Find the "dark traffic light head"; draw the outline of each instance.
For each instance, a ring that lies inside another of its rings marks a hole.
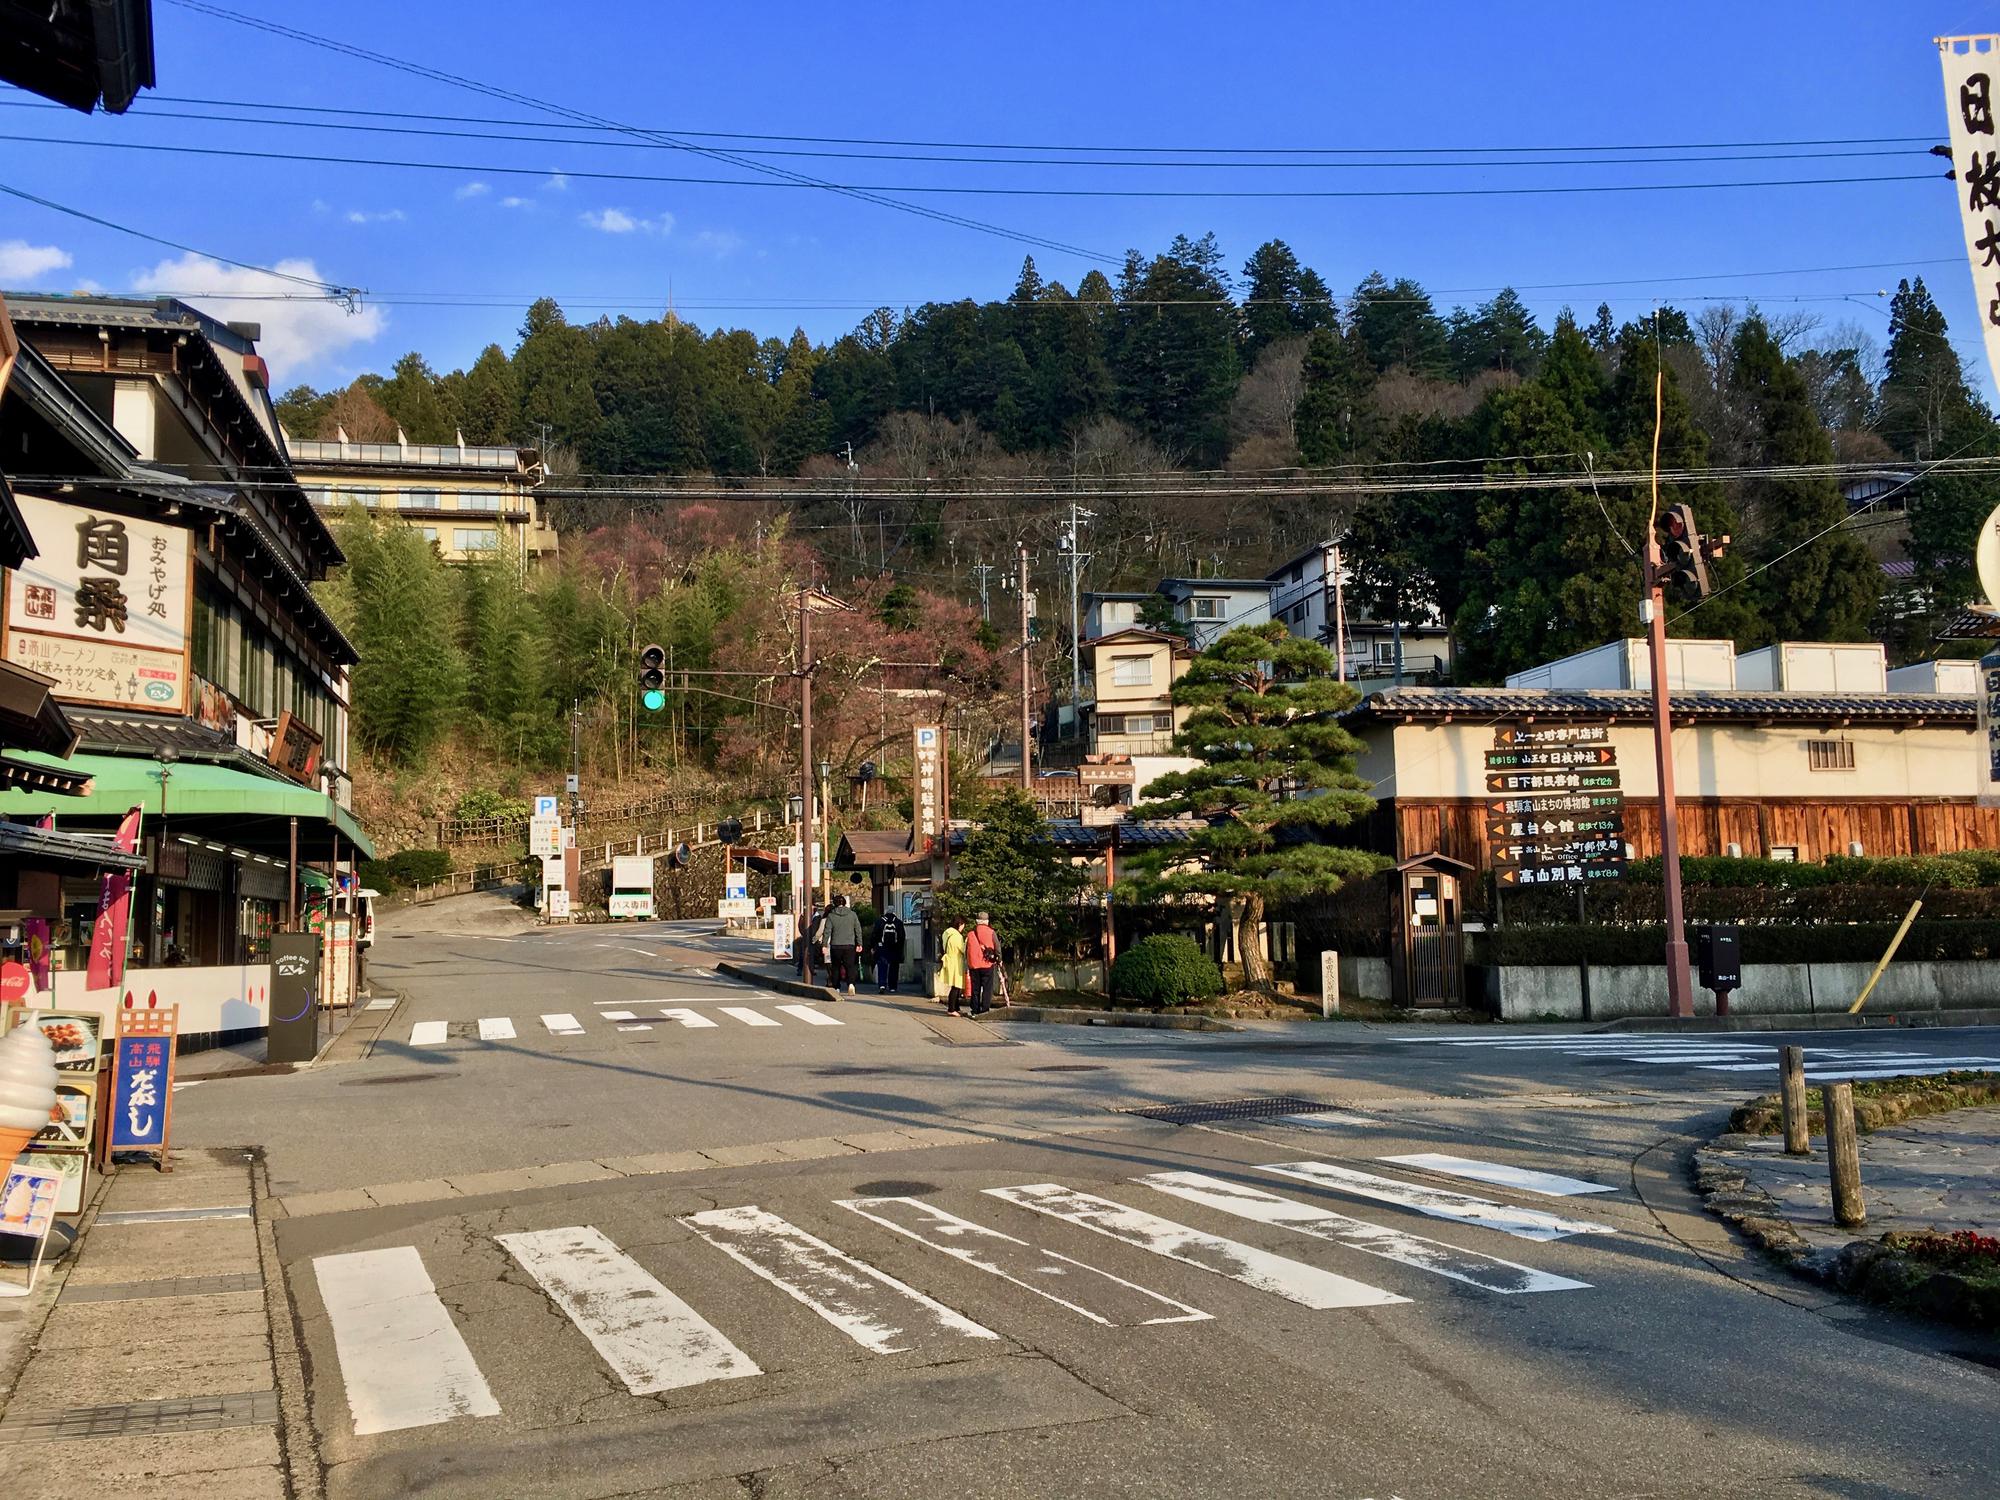
[[[1659,557],[1658,581],[1665,587],[1682,587],[1704,598],[1710,591],[1703,551],[1703,540],[1697,530],[1691,507],[1683,503],[1668,507],[1660,513],[1657,522]]]
[[[647,644],[639,653],[638,683],[643,705],[648,711],[657,711],[664,707],[667,682],[667,652],[659,644]]]

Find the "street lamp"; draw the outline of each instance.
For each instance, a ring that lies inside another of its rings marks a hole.
[[[794,793],[787,798],[787,809],[788,821],[794,825],[801,823],[804,815],[804,803],[802,795]]]

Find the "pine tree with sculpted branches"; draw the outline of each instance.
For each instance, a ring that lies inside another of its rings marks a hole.
[[[1273,622],[1229,631],[1193,661],[1172,689],[1172,702],[1192,710],[1175,740],[1176,751],[1201,762],[1193,769],[1165,774],[1147,785],[1135,816],[1143,818],[1199,817],[1187,841],[1133,856],[1116,891],[1125,900],[1208,898],[1216,904],[1218,920],[1234,920],[1246,985],[1267,985],[1271,977],[1258,935],[1268,907],[1331,891],[1385,866],[1381,856],[1324,841],[1372,811],[1375,805],[1353,762],[1362,745],[1335,720],[1360,700],[1356,688],[1335,680],[1333,655],[1321,645],[1291,636],[1282,624]]]

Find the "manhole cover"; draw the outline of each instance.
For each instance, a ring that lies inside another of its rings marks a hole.
[[[1030,1067],[1027,1071],[1039,1073],[1075,1073],[1101,1071],[1106,1071],[1105,1065],[1079,1064],[1058,1064]]]
[[[1117,1111],[1169,1123],[1185,1125],[1235,1119],[1262,1118],[1333,1111],[1338,1106],[1297,1097],[1279,1096],[1126,1108]]]
[[[456,1073],[421,1072],[417,1073],[390,1075],[380,1077],[356,1079],[343,1081],[340,1086],[344,1087],[389,1085],[435,1081],[442,1077],[455,1077]]]
[[[912,1180],[886,1179],[857,1184],[856,1192],[864,1196],[875,1197],[900,1197],[921,1196],[938,1190],[938,1185],[927,1182]]]

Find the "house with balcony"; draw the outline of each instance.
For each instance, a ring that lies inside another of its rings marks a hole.
[[[1185,622],[1187,638],[1197,651],[1205,649],[1229,629],[1263,624],[1271,618],[1269,581],[1262,579],[1237,579],[1217,577],[1162,578],[1154,591],[1167,599],[1176,620]]]
[[[1284,561],[1267,576],[1270,618],[1285,624],[1291,635],[1325,644],[1340,660],[1342,678],[1368,687],[1399,682],[1449,681],[1451,669],[1451,642],[1444,620],[1433,609],[1419,622],[1405,622],[1399,631],[1393,622],[1376,619],[1356,608],[1351,594],[1352,576],[1339,544],[1325,540]]]
[[[493,555],[509,554],[524,568],[555,560],[558,544],[535,490],[546,474],[538,452],[533,448],[467,445],[461,436],[452,444],[411,443],[399,427],[394,443],[363,443],[349,440],[342,430],[329,440],[284,437],[296,477],[323,517],[334,520],[355,504],[421,531],[447,561],[462,562]]]
[[[1121,809],[1132,804],[1150,781],[1170,770],[1188,769],[1195,761],[1173,753],[1173,737],[1185,721],[1187,709],[1175,707],[1170,697],[1173,683],[1185,674],[1196,650],[1180,636],[1131,625],[1082,642],[1087,664],[1084,749],[1079,774],[1081,798],[1099,809]]]

